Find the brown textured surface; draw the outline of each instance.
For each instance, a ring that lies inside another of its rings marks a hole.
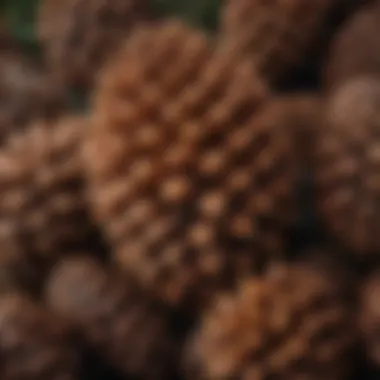
[[[46,48],[46,57],[56,74],[63,80],[70,84],[91,85],[95,78],[97,71],[112,52],[131,31],[135,25],[144,21],[149,13],[147,0],[42,0],[38,21],[38,32],[40,40]]]
[[[66,108],[66,103],[65,94],[61,92],[61,88],[54,82],[50,76],[26,57],[17,52],[15,48],[8,46],[0,51],[0,146],[4,143],[9,134],[26,126],[30,122],[36,119],[44,119],[49,120],[54,118]]]
[[[35,274],[40,278],[40,273],[34,273],[34,268],[52,264],[65,251],[80,247],[86,243],[92,232],[86,209],[86,201],[83,194],[84,188],[80,155],[80,147],[87,122],[83,119],[66,117],[55,123],[36,123],[30,126],[28,130],[12,137],[0,153],[0,243],[2,248],[0,255],[0,268],[11,277],[29,282]]]
[[[1,359],[0,374],[2,380],[75,380],[78,368],[79,352],[78,348],[75,344],[73,331],[64,322],[29,300],[18,294],[14,293],[0,296],[0,355]]]
[[[290,69],[300,63],[323,30],[327,15],[334,5],[335,0],[276,0],[272,1],[262,0],[227,0],[221,18],[221,46],[234,54],[246,55],[264,76],[271,81],[278,79]]]
[[[297,161],[302,168],[308,168],[312,166],[313,155],[315,140],[315,136],[320,126],[322,120],[323,102],[318,93],[301,92],[287,95],[279,96],[272,101],[267,108],[268,117],[274,125],[284,129],[294,138],[295,148],[297,155]]]
[[[380,115],[378,106],[380,99],[380,82],[375,78],[367,77],[353,80],[340,87],[331,97],[328,101],[326,113],[326,121],[321,129],[318,138],[316,159],[317,167],[316,177],[318,192],[318,203],[319,209],[329,233],[347,247],[355,251],[362,259],[372,253],[376,255],[380,247],[380,220],[378,214],[380,187],[379,171],[380,167]]]
[[[268,98],[268,91],[246,62],[236,62],[214,51],[204,35],[173,20],[151,28],[141,29],[128,43],[105,73],[96,100],[94,119],[95,127],[86,149],[86,157],[95,213],[100,223],[104,226],[115,249],[115,260],[121,268],[135,276],[143,284],[171,303],[194,302],[199,304],[231,274],[254,270],[267,259],[266,252],[281,252],[281,229],[289,219],[288,210],[292,200],[293,170],[293,152],[288,134],[271,123],[267,113],[263,107]],[[123,68],[128,61],[128,72]]]
[[[100,265],[88,258],[77,258],[64,261],[57,266],[53,272],[47,288],[47,296],[48,302],[57,312],[74,321],[81,327],[87,340],[114,365],[125,374],[134,375],[146,380],[168,379],[176,363],[174,353],[177,348],[171,340],[165,319],[164,310],[144,296],[144,294],[132,285],[121,281],[112,273],[107,273]]]
[[[318,380],[322,379],[343,380],[351,364],[349,355],[354,343],[354,321],[345,292],[335,275],[329,276],[315,267],[298,264],[293,266],[276,268],[267,278],[252,278],[243,283],[236,294],[222,295],[216,301],[214,306],[204,316],[199,329],[189,342],[188,355],[185,361],[189,379],[215,380],[236,379],[262,380],[267,379]]]
[[[360,326],[363,339],[366,346],[366,352],[371,361],[378,367],[380,366],[380,310],[379,306],[380,292],[380,272],[377,270],[372,273],[370,277],[365,280],[362,287],[360,310]]]
[[[324,80],[326,88],[332,88],[338,86],[351,78],[362,75],[375,75],[380,76],[380,41],[379,37],[380,31],[380,3],[376,2],[365,7],[355,13],[345,22],[341,28],[335,35],[331,44],[329,57],[326,63],[325,76]]]

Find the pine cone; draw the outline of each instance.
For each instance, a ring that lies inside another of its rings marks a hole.
[[[380,122],[378,104],[380,100],[380,82],[375,78],[370,77],[351,80],[341,87],[327,100],[326,121],[320,131],[316,148],[316,176],[318,195],[319,210],[330,233],[346,247],[354,251],[363,258],[365,254],[367,258],[377,254],[380,248],[380,222],[378,215],[380,184],[379,170],[380,166],[379,141]]]
[[[0,350],[1,360],[0,375],[2,380],[68,380],[75,379],[78,368],[78,349],[74,337],[73,331],[61,320],[49,312],[20,295],[15,293],[0,296]]]
[[[209,46],[204,35],[174,21],[168,21],[159,27],[142,29],[131,39],[105,73],[96,101],[94,120],[95,126],[86,151],[88,173],[92,186],[92,194],[95,214],[107,232],[115,250],[115,258],[119,266],[161,297],[174,305],[199,305],[234,272],[239,274],[256,269],[267,259],[267,253],[279,253],[281,245],[281,231],[287,217],[292,198],[293,172],[293,151],[288,134],[270,122],[263,106],[268,97],[268,91],[247,64],[235,62],[216,52]]]
[[[380,272],[376,271],[364,282],[361,295],[360,316],[360,323],[361,333],[366,346],[368,356],[373,363],[378,367],[380,367],[380,338],[379,334],[380,320],[379,299],[380,295]]]
[[[80,326],[87,340],[91,344],[124,374],[134,375],[142,379],[167,379],[175,364],[174,353],[176,347],[171,340],[164,316],[165,312],[160,306],[151,301],[134,286],[130,283],[120,282],[114,274],[108,273],[96,262],[86,258],[74,258],[60,263],[53,272],[47,286],[47,300],[52,308],[66,317],[70,318]]]
[[[12,49],[9,47],[1,51],[0,56],[0,145],[3,145],[10,133],[24,128],[32,121],[38,119],[52,120],[58,116],[67,106],[65,96],[60,87],[52,79],[49,74],[40,69],[30,60],[16,51],[17,48]]]
[[[349,356],[355,341],[352,316],[350,311],[347,294],[336,277],[304,265],[300,264],[274,271],[268,278],[252,278],[243,283],[236,294],[225,295],[217,298],[214,306],[204,316],[200,327],[190,340],[185,361],[189,379],[241,379],[260,380],[269,379],[316,380],[325,379],[336,380],[345,379],[350,366]]]
[[[47,60],[60,79],[69,84],[84,86],[91,86],[95,80],[97,72],[110,55],[131,31],[135,25],[147,20],[149,15],[148,4],[147,0],[43,0],[40,9],[37,28],[40,40],[44,46]]]
[[[349,80],[357,76],[370,75],[380,76],[380,41],[378,37],[380,30],[380,3],[375,2],[367,5],[352,15],[335,35],[331,47],[331,51],[326,65],[324,82],[327,88],[332,89]]]
[[[227,0],[221,18],[221,45],[233,54],[248,56],[258,70],[271,82],[281,78],[288,71],[302,62],[308,50],[323,32],[322,28],[328,15],[335,5],[336,0],[277,0],[273,1],[259,0]]]
[[[37,123],[29,127],[27,131],[12,137],[0,153],[0,242],[2,249],[0,256],[0,267],[2,271],[29,288],[34,283],[37,287],[43,269],[53,264],[65,252],[85,246],[93,236],[93,229],[87,213],[80,155],[80,149],[86,124],[85,120],[68,117],[54,123]]]

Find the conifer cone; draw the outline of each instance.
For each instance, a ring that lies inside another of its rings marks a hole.
[[[380,76],[380,41],[378,37],[380,30],[380,2],[373,2],[361,8],[348,19],[334,36],[330,49],[330,53],[326,65],[324,77],[325,87],[330,90],[357,76],[370,75]]]
[[[14,281],[18,281],[29,290],[38,285],[35,281],[42,279],[42,272],[55,262],[63,253],[75,248],[81,248],[87,244],[95,232],[87,213],[80,150],[82,139],[87,123],[83,118],[65,117],[55,123],[37,122],[22,133],[12,136],[0,153],[0,243],[1,247],[0,262],[0,271],[9,275]]]
[[[1,358],[0,375],[2,380],[75,380],[79,368],[78,364],[79,352],[72,329],[62,320],[18,293],[9,293],[0,297],[0,352]]]
[[[273,1],[253,0],[227,0],[221,18],[221,45],[229,50],[231,54],[235,54],[247,56],[259,71],[271,82],[281,79],[285,73],[302,62],[307,51],[323,32],[324,24],[328,15],[335,5],[336,0],[316,0],[312,1],[304,0],[277,0]]]
[[[179,22],[172,20],[155,27],[140,29],[124,47],[117,58],[106,70],[96,99],[93,130],[85,150],[88,173],[91,185],[94,214],[106,231],[115,251],[115,259],[119,267],[172,305],[199,307],[217,287],[235,276],[258,269],[272,255],[281,252],[281,231],[291,217],[289,209],[292,203],[294,155],[290,136],[281,128],[272,124],[264,107],[270,94],[247,62],[236,61],[212,49],[204,35],[187,27]]]
[[[375,366],[380,367],[380,337],[379,333],[380,329],[380,312],[379,308],[380,290],[380,272],[377,270],[368,278],[364,282],[361,290],[360,319],[360,329],[366,348],[367,354],[370,360]]]
[[[36,64],[20,53],[15,46],[11,46],[11,42],[4,42],[4,48],[0,52],[0,145],[3,145],[8,135],[13,132],[24,128],[32,121],[37,119],[48,120],[53,120],[65,110],[67,106],[66,99],[61,87],[52,79],[49,73],[36,66]]]
[[[178,348],[171,339],[165,317],[165,310],[159,305],[150,300],[137,288],[133,284],[121,281],[112,273],[108,273],[98,263],[87,258],[72,258],[62,262],[55,268],[47,285],[47,299],[50,306],[59,313],[77,323],[82,330],[87,341],[102,354],[119,370],[126,375],[132,375],[142,379],[155,380],[169,378],[175,364],[175,350]]]
[[[380,99],[380,81],[371,77],[362,77],[348,82],[335,91],[327,101],[326,112],[326,119],[322,128],[320,128],[316,146],[316,177],[318,197],[318,208],[329,233],[344,246],[356,253],[358,258],[367,260],[377,256],[380,248],[380,221],[378,217],[380,186],[380,179],[379,175],[380,161],[379,147],[380,117],[378,106]]]
[[[146,21],[150,14],[147,0],[42,0],[38,21],[38,33],[40,40],[44,46],[47,60],[59,78],[69,85],[78,85],[84,87],[91,86],[95,80],[96,74],[108,57],[131,32],[136,24]]]
[[[245,281],[235,294],[222,295],[216,299],[215,305],[204,314],[200,327],[191,338],[185,356],[185,365],[189,379],[213,380],[236,379],[262,380],[267,379],[318,380],[322,379],[343,380],[350,370],[350,356],[356,340],[348,295],[344,286],[344,282],[312,265],[297,264],[292,266],[278,268],[265,278],[254,277]]]

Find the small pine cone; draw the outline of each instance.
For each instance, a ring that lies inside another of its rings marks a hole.
[[[130,33],[136,24],[146,21],[150,13],[147,0],[42,0],[37,26],[39,38],[45,48],[46,58],[55,73],[66,84],[87,87],[93,84],[98,71],[109,56]]]
[[[52,80],[50,74],[42,70],[26,57],[22,55],[14,48],[8,47],[0,52],[0,145],[4,144],[9,134],[20,129],[24,128],[32,121],[37,119],[52,120],[64,111],[67,106],[65,95],[60,86]]]
[[[380,32],[380,2],[375,2],[364,7],[350,17],[335,35],[332,42],[328,59],[325,70],[324,80],[326,88],[331,90],[343,83],[358,76],[369,75],[380,75],[380,40],[378,36]]]
[[[100,265],[91,259],[78,257],[66,260],[60,263],[52,273],[47,285],[47,302],[57,312],[77,323],[89,343],[112,364],[125,375],[132,375],[142,379],[150,380],[167,379],[175,366],[175,350],[178,348],[172,339],[166,321],[165,310],[159,305],[145,297],[143,293],[132,284],[121,281],[111,273],[107,273]]]
[[[263,107],[269,96],[268,91],[246,62],[236,62],[212,49],[204,35],[175,21],[169,21],[159,26],[139,30],[104,74],[96,101],[94,119],[95,126],[86,148],[86,162],[92,190],[94,213],[107,232],[115,251],[115,259],[121,269],[134,276],[145,286],[173,305],[194,307],[202,306],[214,289],[236,275],[259,268],[272,252],[277,255],[281,249],[281,232],[287,219],[293,192],[294,166],[291,139],[283,129],[273,125]]]
[[[79,369],[78,362],[79,353],[75,336],[71,328],[62,320],[23,296],[15,293],[10,293],[0,296],[0,355],[1,359],[0,374],[2,380],[74,380]]]
[[[248,56],[260,73],[272,82],[283,77],[285,73],[302,62],[308,49],[316,41],[323,31],[323,26],[329,13],[333,8],[336,0],[277,0],[273,1],[261,0],[227,0],[221,18],[221,45],[233,54]]]
[[[379,307],[380,291],[380,271],[375,271],[370,277],[366,279],[362,287],[360,310],[360,331],[366,347],[366,351],[370,361],[378,367],[380,367],[380,311]]]
[[[83,248],[93,236],[93,229],[87,213],[80,150],[83,136],[87,123],[83,118],[66,117],[54,123],[37,122],[22,133],[12,136],[0,153],[0,242],[2,249],[0,256],[0,271],[17,281],[21,281],[25,286],[40,285],[33,281],[41,279],[40,269],[48,268],[66,251]]]
[[[380,188],[380,153],[379,149],[380,115],[378,106],[380,99],[380,81],[372,77],[355,79],[338,88],[327,101],[326,110],[326,119],[319,131],[316,147],[316,179],[318,198],[318,208],[329,233],[344,246],[357,253],[357,257],[368,259],[378,255],[380,247],[380,221],[378,217],[378,212]]]
[[[342,281],[312,266],[298,264],[293,266],[276,268],[267,278],[252,278],[243,283],[236,293],[217,297],[214,307],[204,314],[200,327],[190,339],[189,344],[185,352],[185,368],[189,379],[214,380],[240,379],[261,380],[267,379],[316,380],[343,380],[349,371],[351,353],[356,341],[348,295]]]

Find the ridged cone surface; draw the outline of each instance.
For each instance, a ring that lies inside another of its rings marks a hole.
[[[380,339],[379,335],[380,319],[380,310],[379,306],[380,292],[380,272],[377,270],[372,273],[364,282],[361,291],[360,318],[360,327],[363,340],[365,344],[367,354],[370,360],[376,367],[380,367]]]
[[[30,126],[27,130],[10,138],[0,153],[0,241],[2,249],[0,255],[0,271],[17,281],[25,282],[24,286],[28,286],[41,278],[40,269],[50,266],[66,252],[86,245],[92,236],[93,228],[88,215],[81,161],[81,149],[82,139],[88,123],[84,118],[66,117],[54,123],[38,122]]]
[[[199,328],[189,342],[185,364],[189,379],[214,380],[240,379],[259,380],[269,379],[288,380],[318,380],[322,379],[337,380],[345,379],[351,363],[349,355],[355,341],[354,324],[347,301],[345,291],[335,276],[330,276],[314,267],[300,264],[277,269],[267,278],[252,278],[243,283],[235,294],[225,294],[216,299],[215,305],[205,313]]]
[[[380,246],[380,221],[378,217],[380,186],[380,142],[379,138],[380,128],[380,112],[378,106],[380,99],[380,81],[372,77],[362,77],[348,82],[335,91],[327,101],[326,112],[326,119],[323,126],[319,131],[316,147],[316,176],[318,208],[328,232],[345,247],[355,252],[358,258],[368,258],[376,256]]]
[[[112,273],[108,273],[98,263],[87,258],[73,258],[60,263],[53,272],[47,286],[47,299],[49,304],[56,312],[77,323],[81,328],[88,342],[96,348],[99,354],[103,355],[119,370],[126,375],[132,375],[142,379],[155,380],[169,378],[176,362],[175,351],[178,347],[171,340],[163,309],[149,300],[143,293],[131,284],[122,282]]]
[[[281,78],[285,74],[294,67],[300,64],[307,54],[308,50],[323,32],[323,27],[328,15],[335,4],[335,0],[276,0],[272,1],[262,0],[227,0],[221,15],[221,46],[232,54],[247,56],[258,70],[262,74],[271,82]]]
[[[108,234],[109,239],[115,250],[115,259],[120,268],[133,275],[145,286],[173,305],[194,304],[198,306],[233,274],[240,275],[262,265],[274,251],[277,255],[281,250],[281,230],[290,218],[294,166],[291,139],[281,128],[273,127],[264,108],[269,95],[265,86],[245,62],[237,62],[214,51],[203,34],[172,20],[155,27],[142,29],[125,46],[118,58],[106,71],[96,99],[94,118],[94,129],[85,150],[95,215]]]
[[[79,351],[75,345],[73,330],[65,322],[23,296],[16,293],[11,293],[0,296],[0,352],[1,358],[0,375],[2,380],[75,380],[78,368]]]
[[[147,19],[150,13],[147,0],[42,0],[40,8],[37,27],[39,39],[45,47],[46,59],[60,79],[69,84],[88,86],[93,85],[98,71],[109,57],[118,47],[120,43],[132,33],[134,27]]]
[[[17,52],[12,48],[7,48],[0,51],[0,145],[4,144],[8,136],[14,132],[21,129],[25,129],[28,124],[36,119],[51,120],[55,118],[63,112],[67,106],[65,96],[61,88],[51,77],[48,73],[39,68],[31,61],[26,57]]]
[[[324,84],[327,89],[331,89],[335,88],[349,80],[358,76],[369,75],[373,75],[380,76],[380,39],[378,38],[380,31],[380,3],[376,2],[372,4],[368,4],[350,17],[343,25],[334,36],[331,44],[329,56],[326,65],[324,76]]]

